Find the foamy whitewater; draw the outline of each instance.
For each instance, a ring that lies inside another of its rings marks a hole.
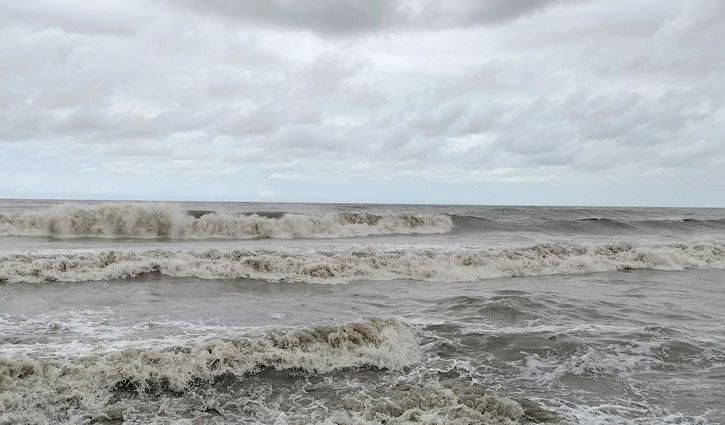
[[[284,424],[725,424],[725,209],[217,203],[191,203],[0,200],[0,424],[243,423]]]

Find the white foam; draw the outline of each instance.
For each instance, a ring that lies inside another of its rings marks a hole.
[[[25,236],[90,237],[117,238],[121,237],[186,239],[217,238],[243,239],[254,238],[336,238],[392,234],[424,234],[449,232],[453,226],[451,217],[443,214],[376,214],[360,212],[348,213],[329,213],[313,215],[288,214],[272,217],[256,214],[226,214],[208,213],[197,218],[174,206],[159,204],[114,203],[96,206],[70,204],[60,205],[43,211],[8,215],[0,215],[0,235]]]
[[[669,412],[646,405],[632,403],[632,406],[605,403],[592,405],[582,404],[562,404],[556,408],[564,417],[571,417],[577,424],[606,425],[610,424],[627,425],[704,425],[710,423],[705,414],[694,416]]]
[[[650,368],[662,362],[650,351],[658,344],[654,343],[640,343],[629,346],[621,346],[611,345],[604,347],[591,347],[570,357],[562,359],[553,354],[543,357],[537,354],[532,354],[526,357],[521,373],[522,378],[548,383],[560,380],[563,375],[588,376],[596,376],[625,374],[633,370],[640,370]]]
[[[240,250],[172,251],[168,250],[120,251],[111,250],[68,253],[43,252],[6,254],[0,257],[0,280],[12,282],[42,282],[52,281],[73,282],[124,279],[154,272],[169,276],[208,279],[227,279],[246,278],[280,282],[336,283],[370,279],[379,280],[408,279],[438,281],[473,281],[487,278],[601,272],[634,269],[681,270],[689,267],[725,269],[725,243],[714,241],[656,244],[611,243],[600,245],[581,245],[570,243],[549,243],[520,248],[499,248],[415,249],[388,250],[377,248],[350,249],[346,248],[327,251],[297,250]]]
[[[457,425],[474,424],[513,425],[519,423],[524,414],[522,407],[516,402],[507,398],[494,395],[479,387],[467,383],[455,383],[443,384],[435,382],[429,382],[425,384],[414,384],[400,383],[389,388],[387,396],[380,398],[365,397],[355,393],[345,400],[345,408],[336,411],[321,423],[328,425],[365,425],[382,424],[401,425],[424,424],[444,424]]]

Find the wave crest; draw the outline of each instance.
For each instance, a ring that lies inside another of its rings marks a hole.
[[[314,215],[257,213],[245,214],[221,214],[209,211],[197,211],[187,212],[169,205],[155,204],[137,204],[128,203],[94,206],[83,206],[71,204],[57,206],[44,211],[0,216],[0,235],[27,236],[59,236],[169,238],[178,239],[217,238],[246,239],[251,238],[335,238],[390,234],[443,233],[452,230],[452,221],[449,215],[375,214],[362,212],[344,213],[330,213]]]
[[[660,244],[611,243],[600,245],[581,245],[570,243],[546,243],[523,248],[461,249],[452,250],[432,249],[383,250],[372,248],[353,250],[311,251],[294,250],[172,251],[167,250],[123,251],[108,250],[77,253],[44,253],[11,254],[0,257],[0,281],[19,282],[46,282],[53,281],[74,282],[132,278],[144,274],[157,272],[168,276],[210,279],[226,279],[247,278],[279,282],[337,283],[365,279],[387,280],[402,279],[445,281],[472,281],[486,278],[599,272],[635,269],[680,270],[691,267],[725,269],[725,243],[712,241]]]

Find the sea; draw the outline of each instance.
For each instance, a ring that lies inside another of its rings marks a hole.
[[[725,424],[725,209],[665,208],[259,203],[0,200],[0,424],[601,424]]]

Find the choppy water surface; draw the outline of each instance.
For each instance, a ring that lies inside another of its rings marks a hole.
[[[1,201],[0,216],[0,423],[168,423],[491,424],[546,423],[716,424],[725,422],[725,211],[716,209],[664,209],[177,203],[112,203],[40,201]]]

